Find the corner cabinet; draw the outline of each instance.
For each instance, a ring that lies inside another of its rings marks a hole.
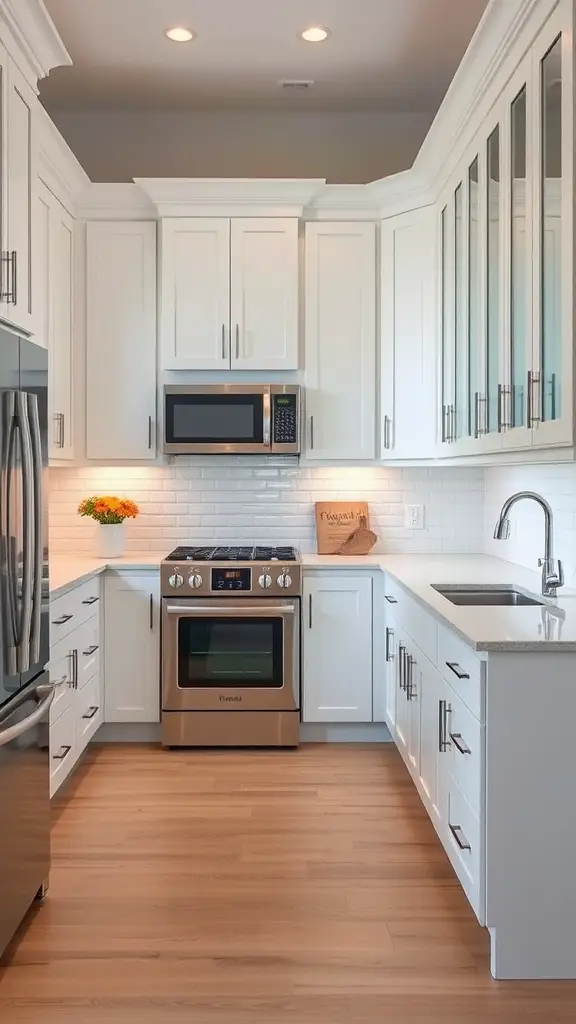
[[[162,368],[168,370],[296,370],[298,366],[298,315],[299,253],[298,218],[167,218],[162,220],[160,282]]]
[[[305,351],[306,427],[305,455],[307,460],[373,460],[375,456],[376,288],[376,236],[374,223],[332,222],[306,223],[305,232]]]
[[[159,572],[152,574],[116,573],[105,578],[105,653],[104,657],[105,677],[105,722],[147,723],[160,721],[160,596]]]
[[[107,460],[148,460],[156,456],[156,222],[102,222],[86,224],[86,454],[88,459]]]
[[[436,314],[435,271],[437,256],[437,220],[435,207],[430,206],[384,220],[381,229],[381,455],[383,460],[431,458],[435,456],[435,430],[430,428],[436,417]]]
[[[37,179],[35,200],[36,216],[34,293],[36,312],[36,341],[48,348],[49,378],[49,455],[51,463],[74,460],[74,388],[73,383],[74,361],[73,345],[74,335],[73,328],[74,220],[42,181]]]
[[[330,572],[305,578],[303,592],[302,718],[303,722],[335,723],[372,722],[372,578]]]
[[[510,79],[445,190],[438,208],[441,325],[441,450],[445,457],[574,445],[573,339],[574,125],[572,28],[567,4],[559,4]]]

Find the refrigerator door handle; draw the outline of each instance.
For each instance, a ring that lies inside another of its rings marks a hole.
[[[40,658],[41,617],[42,605],[43,545],[42,469],[41,438],[37,395],[28,392],[27,401],[32,447],[33,520],[33,558],[32,599],[32,615],[30,649],[30,667],[36,665]]]
[[[3,590],[5,594],[3,612],[6,629],[4,655],[6,672],[10,677],[17,673],[17,656],[19,640],[19,624],[17,578],[17,539],[12,536],[13,476],[15,464],[17,428],[16,409],[16,391],[6,391],[3,396],[3,430],[6,440],[3,454],[3,468],[5,472],[5,497],[2,528],[6,550],[6,572],[3,576]]]
[[[24,719],[0,732],[0,747],[14,741],[41,721],[47,711],[50,707],[55,697],[55,692],[56,686],[51,684],[42,684],[37,687],[36,694],[40,700],[34,711]]]
[[[16,399],[17,418],[22,440],[23,509],[23,525],[24,533],[22,579],[22,601],[19,642],[18,647],[18,670],[25,673],[31,668],[30,653],[30,645],[32,626],[33,602],[34,542],[34,469],[31,431],[28,410],[28,395],[24,392],[17,392]]]

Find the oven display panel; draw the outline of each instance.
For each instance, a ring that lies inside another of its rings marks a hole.
[[[211,571],[211,590],[219,592],[234,591],[251,591],[251,568],[238,568],[234,569],[222,568],[213,568]]]

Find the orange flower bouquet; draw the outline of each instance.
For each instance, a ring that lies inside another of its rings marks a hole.
[[[139,513],[139,508],[133,501],[112,496],[95,496],[84,499],[77,508],[80,516],[92,518],[100,524],[98,542],[98,554],[102,557],[120,557],[124,550],[124,521],[129,518],[135,518]]]
[[[82,516],[87,516],[92,518],[103,525],[119,525],[127,518],[135,518],[139,513],[139,508],[133,501],[112,496],[96,496],[83,499],[78,508],[78,513]]]

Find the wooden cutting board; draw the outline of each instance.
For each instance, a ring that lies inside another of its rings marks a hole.
[[[318,554],[368,554],[378,539],[369,526],[369,511],[367,502],[315,502],[315,509]]]

